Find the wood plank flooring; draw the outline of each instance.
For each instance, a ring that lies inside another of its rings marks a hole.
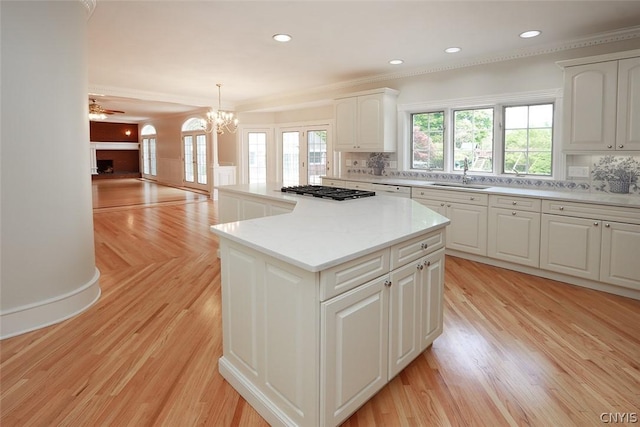
[[[96,261],[101,273],[102,298],[86,312],[60,324],[0,342],[0,424],[4,426],[266,426],[266,422],[221,378],[216,363],[222,352],[220,300],[220,264],[216,258],[217,240],[208,227],[217,221],[216,203],[184,193],[181,200],[159,201],[138,192],[167,190],[146,185],[128,187],[121,183],[123,189],[107,198],[105,188],[97,188],[101,202],[94,212]],[[464,260],[447,257],[444,332],[432,346],[348,420],[344,426],[602,426],[601,413],[640,413],[640,302]],[[103,180],[94,185],[110,185],[112,180]]]

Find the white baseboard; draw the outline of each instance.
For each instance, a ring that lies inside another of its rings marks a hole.
[[[94,275],[90,281],[73,291],[50,299],[0,312],[0,340],[43,328],[66,320],[84,311],[97,302],[101,294],[99,283],[100,272],[96,267]]]

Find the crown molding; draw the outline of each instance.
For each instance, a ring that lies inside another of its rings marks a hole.
[[[89,84],[88,89],[88,93],[100,96],[99,94],[108,94],[108,96],[137,99],[147,101],[163,102],[180,104],[184,105],[209,108],[212,104],[211,99],[205,98],[184,96],[159,92],[146,91],[137,89],[109,86],[105,86]]]

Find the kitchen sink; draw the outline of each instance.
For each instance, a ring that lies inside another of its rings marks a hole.
[[[479,185],[473,184],[451,183],[434,183],[430,185],[441,187],[465,188],[474,189],[484,189],[491,188],[488,186]]]

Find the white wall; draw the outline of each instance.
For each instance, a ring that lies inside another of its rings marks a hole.
[[[7,337],[63,320],[85,309],[98,299],[100,291],[94,253],[92,198],[89,151],[89,126],[86,96],[88,89],[86,35],[87,10],[82,2],[4,2],[0,3],[2,56],[1,71],[1,141],[2,147],[1,170],[1,211],[0,336]]]

